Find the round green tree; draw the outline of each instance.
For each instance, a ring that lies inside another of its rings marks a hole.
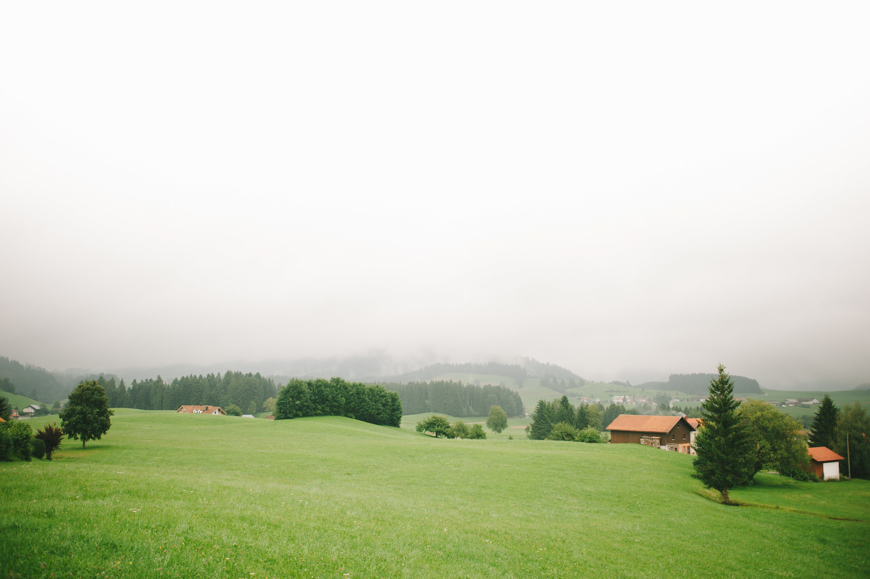
[[[428,432],[434,434],[436,438],[449,435],[450,425],[446,417],[437,415],[432,415],[426,419],[417,423],[416,427],[416,431],[422,433]]]
[[[486,425],[492,432],[501,433],[508,425],[508,418],[506,413],[500,406],[494,405],[490,408],[489,416],[486,421]]]
[[[108,400],[104,388],[95,381],[86,381],[79,384],[69,396],[69,401],[66,407],[59,415],[63,432],[71,439],[81,439],[84,449],[88,440],[98,440],[110,429],[113,412],[108,406]]]

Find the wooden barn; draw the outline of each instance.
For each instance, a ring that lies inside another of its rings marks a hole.
[[[629,415],[622,414],[618,416],[607,428],[611,434],[611,443],[631,443],[642,444],[686,453],[690,453],[693,432],[697,430],[682,416],[663,416]]]
[[[828,480],[830,479],[839,480],[840,476],[839,471],[839,462],[846,459],[826,447],[809,447],[808,452],[811,459],[810,464],[807,470],[823,480]]]

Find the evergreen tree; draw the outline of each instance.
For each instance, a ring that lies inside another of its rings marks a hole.
[[[539,400],[535,410],[532,415],[532,422],[529,431],[529,438],[536,440],[543,440],[547,438],[551,432],[554,418],[551,405],[543,400]]]
[[[11,416],[12,408],[7,398],[3,397],[0,397],[0,416],[5,422],[9,422],[11,420]]]
[[[834,441],[835,451],[847,459],[841,462],[841,473],[845,472],[850,478],[870,478],[870,440],[867,435],[870,431],[870,418],[860,403],[856,402],[844,406],[843,410],[839,417]]]
[[[587,427],[599,432],[602,430],[602,410],[600,406],[592,403],[587,409],[588,424]]]
[[[835,432],[840,411],[833,403],[829,395],[826,394],[814,417],[811,428],[810,442],[810,446],[815,447],[826,447],[833,450],[835,443]]]
[[[564,394],[559,401],[554,423],[564,423],[573,426],[575,419],[575,410],[573,406]]]
[[[733,383],[721,363],[718,368],[718,378],[710,382],[708,399],[702,404],[703,410],[702,415],[704,426],[696,435],[695,448],[697,456],[693,463],[699,477],[708,488],[713,488],[721,492],[726,503],[730,502],[729,489],[748,484],[752,478],[755,454],[751,437],[746,425],[738,418],[737,411],[741,403],[733,398]]]
[[[585,429],[589,426],[588,404],[582,402],[577,408],[576,418],[574,424],[577,429],[581,431]]]

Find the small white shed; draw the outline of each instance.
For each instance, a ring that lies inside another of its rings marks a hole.
[[[844,458],[826,447],[812,447],[807,449],[811,459],[809,471],[823,480],[831,480],[829,479],[839,480],[839,461],[844,460]]]

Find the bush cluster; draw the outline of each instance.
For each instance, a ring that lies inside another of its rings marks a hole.
[[[486,434],[480,424],[467,425],[464,421],[458,420],[451,425],[445,416],[433,415],[417,423],[416,427],[416,431],[422,433],[432,433],[436,438],[441,437],[465,439],[486,439]]]
[[[280,393],[275,404],[275,419],[288,419],[312,416],[344,416],[373,424],[399,427],[402,415],[402,405],[398,395],[394,392],[388,392],[381,386],[372,386],[361,383],[349,383],[340,378],[333,378],[329,380],[320,379],[304,381],[297,379],[290,380]]]

